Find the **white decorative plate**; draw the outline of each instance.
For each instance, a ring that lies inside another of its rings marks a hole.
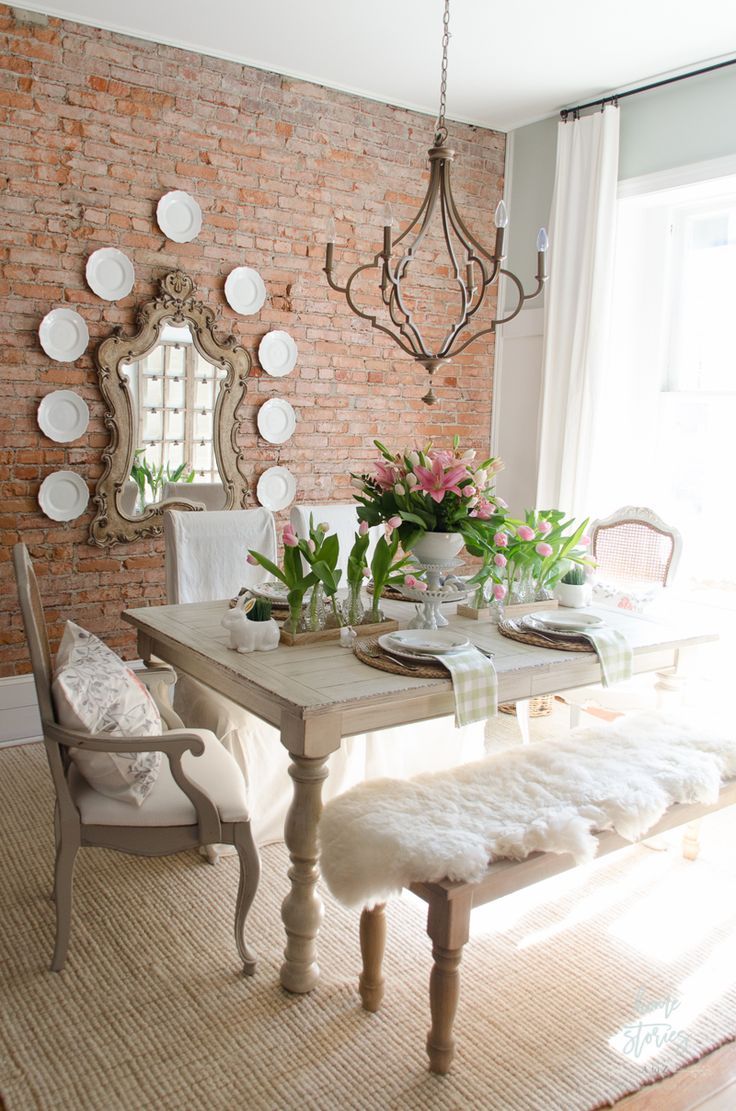
[[[78,394],[70,390],[58,390],[46,395],[40,403],[37,414],[37,420],[40,428],[45,435],[55,442],[64,443],[72,442],[82,436],[88,427],[89,411],[87,404]]]
[[[81,476],[71,471],[60,471],[50,474],[43,482],[39,491],[38,498],[42,511],[50,518],[57,521],[70,521],[75,519],[85,511],[89,500],[89,490]]]
[[[49,357],[59,362],[73,362],[85,352],[89,341],[89,334],[85,321],[76,311],[66,308],[58,308],[49,312],[43,319],[39,328],[39,337],[42,348]]]
[[[426,655],[433,656],[451,653],[470,647],[471,641],[464,635],[441,630],[402,630],[392,633],[388,633],[379,637],[379,645],[389,651],[397,651],[408,652],[414,655]]]
[[[251,315],[258,312],[264,303],[267,295],[265,285],[261,277],[256,270],[248,267],[239,267],[230,272],[225,282],[225,295],[229,305],[236,312],[242,315]]]
[[[190,242],[196,238],[202,226],[202,214],[200,206],[194,198],[184,191],[176,190],[164,195],[158,202],[156,215],[159,227],[169,239],[181,243]]]
[[[116,248],[104,248],[96,251],[89,257],[86,267],[86,277],[88,285],[95,294],[108,301],[117,301],[127,296],[133,288],[135,277],[133,265],[127,256]]]
[[[603,625],[602,618],[591,614],[576,612],[572,614],[551,610],[534,613],[528,616],[533,616],[535,622],[547,628],[573,631],[588,630]]]
[[[258,429],[262,437],[271,444],[280,444],[286,442],[293,434],[296,424],[296,416],[293,408],[289,402],[280,398],[271,398],[264,403],[258,411],[257,420]]]
[[[298,353],[296,343],[289,334],[283,331],[272,331],[265,336],[259,346],[259,360],[262,367],[270,376],[281,377],[291,373],[296,363]]]
[[[293,501],[296,493],[296,480],[288,468],[278,466],[267,469],[260,477],[257,486],[257,495],[259,503],[266,508],[274,512],[284,509]]]

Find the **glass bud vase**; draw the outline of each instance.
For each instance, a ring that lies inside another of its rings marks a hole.
[[[302,611],[299,632],[318,632],[325,628],[326,620],[326,612],[322,584],[317,584],[312,589],[311,594]]]
[[[365,610],[361,594],[361,584],[350,584],[347,597],[343,600],[342,611],[343,620],[346,625],[351,626],[361,625],[365,614]]]

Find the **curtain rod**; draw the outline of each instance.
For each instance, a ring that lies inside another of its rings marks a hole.
[[[560,115],[563,121],[567,120],[568,116],[572,115],[574,119],[578,118],[581,111],[588,108],[600,106],[602,110],[607,104],[616,104],[621,99],[687,79],[698,76],[736,64],[735,58],[693,71],[657,81],[623,92],[600,98],[574,107],[561,110]]]

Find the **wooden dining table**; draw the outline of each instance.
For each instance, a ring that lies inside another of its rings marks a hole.
[[[318,983],[317,939],[324,908],[317,887],[319,872],[317,829],[322,806],[322,784],[328,773],[327,759],[345,737],[453,714],[454,700],[450,679],[386,673],[360,661],[336,639],[296,647],[282,645],[270,652],[242,654],[228,648],[229,635],[221,625],[228,601],[147,607],[123,612],[123,618],[137,629],[139,654],[146,663],[156,658],[191,676],[275,726],[289,754],[293,792],[284,832],[290,859],[290,889],[281,907],[286,940],[280,983],[292,993],[311,991]],[[520,643],[502,636],[494,624],[458,616],[453,605],[446,607],[450,630],[464,633],[480,648],[493,653],[500,703],[516,702],[602,681],[597,655],[546,648]],[[635,674],[676,667],[679,650],[717,639],[716,634],[687,622],[593,607],[586,612],[597,613],[626,636],[632,648]],[[384,613],[405,626],[414,614],[414,607],[401,602],[383,601]]]

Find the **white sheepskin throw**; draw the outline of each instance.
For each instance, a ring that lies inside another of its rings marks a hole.
[[[593,859],[598,845],[592,832],[612,829],[630,842],[643,837],[673,803],[715,803],[722,782],[736,777],[736,741],[722,728],[645,714],[619,719],[615,724],[575,730],[564,740],[532,743],[445,771],[420,775],[408,780],[380,779],[362,783],[326,804],[319,826],[322,873],[332,893],[347,906],[376,904],[414,882],[449,879],[477,883],[494,858],[522,859],[536,851],[572,854],[577,864]]]

